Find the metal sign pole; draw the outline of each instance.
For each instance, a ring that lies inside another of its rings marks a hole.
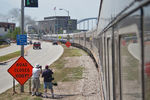
[[[29,80],[29,92],[31,95],[31,77]]]
[[[24,0],[22,0],[21,3],[21,34],[24,34]],[[24,45],[21,45],[21,56],[24,57]],[[21,85],[20,88],[20,92],[24,92],[24,85]]]
[[[16,93],[15,88],[15,79],[13,77],[13,95]]]

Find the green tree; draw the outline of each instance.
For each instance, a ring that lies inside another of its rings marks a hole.
[[[16,40],[18,34],[21,34],[21,30],[20,27],[16,27],[14,31],[9,30],[8,35],[7,33],[6,38],[10,38],[11,39]],[[26,34],[26,32],[23,33]]]

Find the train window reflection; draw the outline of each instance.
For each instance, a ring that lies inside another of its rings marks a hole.
[[[121,37],[120,46],[121,63],[121,77],[122,83],[121,81],[122,85],[122,99],[125,100],[142,100],[141,97],[141,75],[140,58],[140,46],[138,41],[137,40],[136,34],[132,35],[134,34],[128,34],[130,35],[126,35]]]
[[[121,95],[120,90],[120,69],[118,63],[119,65],[118,60],[119,62],[118,56],[119,52],[118,51],[118,42],[117,41],[118,37],[117,36],[113,37],[115,38],[114,44],[114,48],[115,58],[114,56],[115,60],[114,64],[115,66],[115,74],[114,72],[115,80],[115,92],[116,100],[120,100],[120,93]],[[115,33],[114,32],[114,34],[115,34]]]
[[[145,7],[144,10],[144,15],[145,13],[144,18],[144,29],[143,27],[144,31],[144,63],[145,67],[144,65],[145,73],[145,100],[150,100],[150,52],[149,54],[150,48],[150,14],[149,9],[150,11],[150,5],[149,7]]]

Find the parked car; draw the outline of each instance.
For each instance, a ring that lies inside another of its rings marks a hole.
[[[32,45],[32,41],[30,40],[31,41],[27,41],[28,46],[29,45]]]
[[[9,42],[13,43],[16,43],[16,40],[12,40]]]
[[[54,45],[58,45],[58,42],[57,41],[53,41],[52,45],[53,44]]]
[[[1,39],[0,41],[0,45],[10,45],[11,43],[9,40],[5,39]]]
[[[39,42],[34,42],[33,45],[33,49],[41,49],[41,43]]]
[[[30,39],[29,44],[32,45],[32,41]]]

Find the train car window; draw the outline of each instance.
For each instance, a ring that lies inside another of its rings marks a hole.
[[[84,33],[84,45],[86,48],[86,33]]]
[[[103,73],[104,77],[103,81],[105,82],[105,88],[107,86],[106,73],[106,47],[105,42],[106,42],[105,40],[105,36],[103,34],[103,40],[102,41],[103,45],[102,50],[103,48]]]
[[[7,28],[5,28],[5,33],[7,30]]]
[[[110,100],[110,77],[109,73],[110,75],[109,70],[109,45],[110,37],[108,38],[107,39],[106,43],[107,41],[106,45],[107,43],[106,56],[106,60],[107,64],[106,62],[107,68],[106,66],[107,70],[106,68],[107,72],[107,99]]]
[[[144,40],[143,38],[144,42],[144,62],[145,76],[145,100],[150,100],[150,5],[144,8],[144,20],[143,25],[144,23],[143,30],[144,28],[143,32],[144,30]]]
[[[141,13],[142,12],[138,11],[129,16],[124,19],[119,23],[118,24],[119,35],[121,36],[120,41],[120,57],[121,79],[122,100],[142,100],[142,87],[141,82],[142,84],[141,75],[141,57],[140,40],[139,35],[141,31],[140,21]]]
[[[90,47],[90,37],[88,31],[86,34],[86,44],[89,49]]]
[[[108,42],[108,56],[109,64],[108,68],[109,82],[109,100],[113,100],[113,73],[112,70],[113,72],[112,66],[113,62],[112,64],[112,58],[113,60],[112,55],[112,39],[109,39]]]
[[[114,68],[115,74],[114,72],[115,80],[115,96],[116,100],[120,100],[121,96],[120,98],[121,92],[120,92],[121,78],[120,73],[119,60],[119,50],[118,46],[119,48],[118,40],[119,42],[118,31],[115,30],[114,35],[114,57],[115,59],[114,63],[115,67],[114,65],[115,70]]]
[[[106,63],[105,68],[105,74],[106,82],[106,86],[107,96],[109,93],[108,94],[109,88],[109,86],[108,83],[109,85],[108,80],[109,82],[108,75],[108,65],[109,67],[108,62],[108,51],[107,53],[108,48],[108,44],[107,41],[108,43],[108,38],[106,36],[105,41],[105,65]]]
[[[102,67],[103,65],[103,46],[102,37],[100,37],[100,47],[99,51],[100,49],[99,57],[100,55],[100,59],[101,63],[100,61]],[[102,68],[102,73],[103,71],[103,66]]]

